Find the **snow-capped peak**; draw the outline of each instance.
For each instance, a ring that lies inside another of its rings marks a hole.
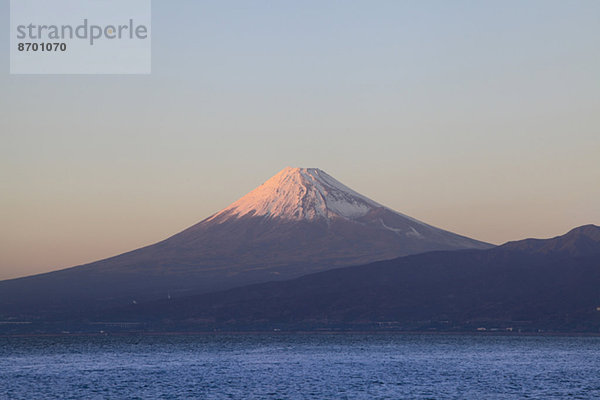
[[[295,168],[287,167],[258,187],[210,219],[214,219],[220,216],[234,217],[253,216],[261,216],[294,220],[325,218],[327,219],[338,218],[354,219],[363,216],[371,210],[382,206],[374,201],[352,190],[323,171],[316,168]]]

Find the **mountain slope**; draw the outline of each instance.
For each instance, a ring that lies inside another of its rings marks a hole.
[[[509,242],[503,245],[502,248],[529,253],[580,256],[599,253],[600,239],[600,230],[597,226],[589,224],[576,228],[564,235],[549,239],[529,239],[513,242]]]
[[[563,331],[600,331],[600,325],[600,227],[589,225],[574,230],[559,238],[534,241],[540,246],[530,247],[531,239],[513,243],[487,250],[441,251],[409,256],[362,266],[347,267],[309,275],[289,281],[260,284],[210,294],[132,306],[98,317],[104,320],[111,319],[153,322],[164,326],[193,328],[218,326],[222,327],[251,326],[334,326],[342,324],[374,324],[378,322],[405,329],[421,329],[468,330],[480,327],[495,328],[519,327],[526,330],[549,329]],[[584,238],[588,240],[584,252],[578,244]],[[556,243],[564,244],[554,248]]]
[[[0,282],[0,313],[44,313],[76,308],[83,310],[111,305],[180,295],[192,292],[206,292],[254,283],[291,278],[336,267],[360,264],[433,250],[449,250],[469,248],[487,248],[491,245],[433,227],[385,207],[359,194],[318,169],[286,168],[266,182],[225,209],[184,231],[156,244],[90,264],[36,276]]]

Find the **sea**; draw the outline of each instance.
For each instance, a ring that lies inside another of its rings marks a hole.
[[[600,337],[406,334],[304,334],[273,333],[269,334],[126,335],[18,337],[0,337],[0,398],[7,399],[600,399]]]

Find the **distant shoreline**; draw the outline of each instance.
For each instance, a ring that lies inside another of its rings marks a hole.
[[[462,331],[458,332],[406,331],[371,331],[367,330],[355,331],[287,331],[283,330],[279,331],[271,331],[266,330],[262,331],[183,331],[161,332],[110,332],[102,333],[98,332],[64,333],[7,334],[0,334],[0,338],[37,337],[90,337],[113,336],[123,337],[128,336],[222,336],[281,335],[400,335],[408,336],[412,335],[449,336],[494,336],[561,337],[600,337],[600,332],[508,332],[504,331],[484,332]]]

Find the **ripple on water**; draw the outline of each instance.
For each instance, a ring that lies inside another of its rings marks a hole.
[[[266,335],[134,336],[0,338],[0,379],[3,391],[0,395],[12,399],[56,399],[153,398],[268,399],[291,398],[315,399],[332,398],[341,399],[454,398],[458,399],[583,398],[600,398],[600,337],[556,337],[401,335]]]

